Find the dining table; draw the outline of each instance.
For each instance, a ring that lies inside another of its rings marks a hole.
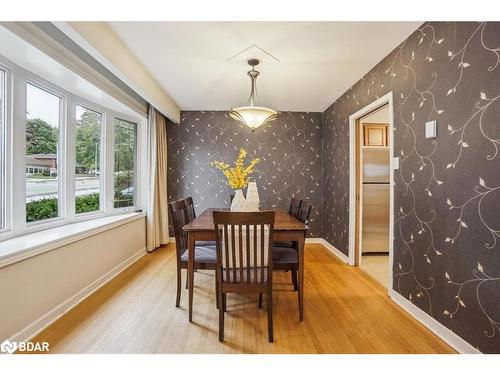
[[[273,241],[278,242],[296,242],[298,254],[298,282],[299,320],[303,321],[304,276],[304,259],[305,239],[308,226],[304,223],[285,211],[280,209],[270,209],[275,211],[275,220],[273,232]],[[193,312],[194,274],[195,245],[196,241],[215,241],[216,239],[213,217],[213,211],[227,211],[230,209],[224,208],[208,208],[200,215],[184,226],[183,229],[188,234],[188,267],[189,321],[192,322]],[[268,211],[265,208],[260,211]]]

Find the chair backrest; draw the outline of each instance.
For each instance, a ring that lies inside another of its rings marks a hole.
[[[177,256],[179,260],[181,256],[187,248],[187,234],[183,230],[184,225],[188,223],[186,210],[185,203],[184,199],[179,199],[169,203],[169,209],[172,221],[172,226],[173,226],[176,244]]]
[[[302,201],[301,204],[298,215],[297,214],[297,219],[301,221],[305,224],[307,225],[309,221],[310,215],[312,209],[312,205],[308,204],[306,201]]]
[[[299,213],[299,212],[302,202],[301,200],[294,197],[292,197],[290,201],[289,212],[289,214],[297,218]]]
[[[188,197],[184,199],[185,207],[186,209],[187,221],[190,222],[196,218],[195,208],[194,205],[192,197]]]
[[[214,226],[216,230],[217,256],[217,270],[222,273],[222,283],[241,284],[259,284],[272,282],[272,241],[275,216],[275,211],[251,212],[241,212],[213,211]]]

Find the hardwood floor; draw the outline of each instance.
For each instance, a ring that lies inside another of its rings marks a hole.
[[[198,271],[195,276],[194,323],[189,324],[187,311],[188,293],[183,288],[180,308],[175,308],[175,262],[174,245],[169,245],[145,256],[38,335],[33,341],[49,341],[52,353],[454,353],[450,347],[408,315],[388,298],[383,289],[360,270],[343,264],[320,244],[307,244],[305,268],[305,315],[303,323],[299,323],[297,296],[291,289],[289,274],[276,272],[275,278],[278,282],[274,296],[274,321],[275,343],[267,342],[267,322],[265,309],[258,310],[258,295],[241,296],[229,295],[226,317],[225,340],[223,344],[218,341],[218,312],[215,306],[213,271]]]
[[[386,290],[388,289],[389,265],[389,254],[375,254],[364,254],[362,255],[360,268],[367,274],[376,281]]]

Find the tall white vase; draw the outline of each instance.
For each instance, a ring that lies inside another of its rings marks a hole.
[[[239,189],[235,191],[235,195],[232,201],[231,206],[231,211],[237,211],[235,212],[241,211],[245,211],[246,207],[246,202],[245,198],[241,189]]]
[[[259,202],[260,204],[259,197],[256,182],[249,182],[247,191],[246,200],[246,211],[253,212],[259,211]]]

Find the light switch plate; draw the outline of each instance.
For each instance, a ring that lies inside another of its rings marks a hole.
[[[399,157],[394,157],[393,160],[393,169],[397,170],[398,168],[399,170]]]
[[[437,122],[438,121],[434,120],[425,123],[425,138],[428,139],[436,138],[437,136]]]

